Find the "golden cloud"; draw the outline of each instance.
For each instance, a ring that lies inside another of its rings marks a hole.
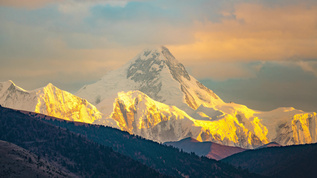
[[[300,58],[317,58],[317,6],[306,7],[305,5],[279,6],[270,7],[257,4],[240,4],[235,7],[235,13],[223,12],[223,16],[229,16],[220,22],[214,22],[206,21],[202,23],[197,21],[194,33],[195,35],[195,42],[190,44],[178,45],[172,45],[168,46],[177,57],[189,61],[195,59],[203,61],[205,60],[214,61],[242,61],[265,60],[282,60],[295,57]],[[232,18],[233,14],[235,18]]]

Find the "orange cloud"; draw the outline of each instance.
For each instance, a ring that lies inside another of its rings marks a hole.
[[[189,61],[193,59],[201,60],[228,61],[277,60],[282,60],[295,57],[300,58],[317,58],[317,6],[308,7],[304,5],[283,6],[273,7],[264,6],[257,4],[240,4],[235,7],[235,12],[232,14],[228,12],[223,12],[223,15],[229,17],[220,22],[213,22],[207,21],[203,23],[197,22],[195,30],[195,42],[190,44],[178,45],[173,45],[167,46],[172,50],[176,57]],[[235,15],[234,19],[228,16]]]

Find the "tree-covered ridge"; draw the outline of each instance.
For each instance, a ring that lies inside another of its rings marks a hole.
[[[193,153],[189,154],[171,146],[168,146],[151,141],[135,135],[131,135],[127,132],[122,131],[113,128],[102,126],[71,122],[33,113],[28,113],[38,118],[42,118],[41,120],[69,130],[73,132],[78,133],[95,142],[110,147],[114,150],[122,154],[132,158],[148,166],[157,170],[161,173],[172,176],[183,177],[181,176],[198,177],[249,177],[256,176],[250,174],[246,171],[238,170],[228,164],[219,162],[215,160],[197,156]]]
[[[304,178],[312,177],[316,177],[317,173],[317,144],[296,145],[276,147],[272,147],[250,150],[233,155],[222,160],[222,161],[243,169],[247,169],[251,172],[265,176],[274,177],[283,177],[287,178],[294,177],[294,178],[301,177],[306,177]]]
[[[56,177],[61,178],[78,177],[77,175],[73,174],[68,170],[45,159],[41,158],[37,155],[34,154],[29,151],[18,146],[12,143],[0,140],[0,168],[1,166],[0,173],[0,177],[6,178],[11,177]]]
[[[4,108],[0,106],[0,140],[4,140],[15,144],[24,148],[41,157],[56,163],[72,172],[80,177],[165,177],[156,171],[132,159],[113,151],[112,148],[93,142],[79,134],[74,133],[66,129],[58,127],[25,114],[21,112],[10,109]]]

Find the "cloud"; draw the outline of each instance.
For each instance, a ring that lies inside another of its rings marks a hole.
[[[59,2],[63,1],[61,0],[29,0],[0,0],[0,6],[14,7],[21,8],[26,8],[30,9],[39,8],[48,4]]]
[[[237,78],[220,81],[210,79],[204,79],[200,81],[211,89],[227,102],[233,101],[234,102],[243,104],[253,109],[262,110],[272,110],[279,107],[293,107],[307,111],[316,111],[317,105],[316,101],[317,99],[317,77],[310,72],[305,70],[294,61],[275,62],[274,61],[262,63],[262,66],[258,72],[256,72],[254,76],[250,78]],[[247,63],[245,67],[249,66]]]
[[[315,61],[298,61],[297,64],[305,71],[313,73],[317,78],[317,60],[313,60]]]
[[[107,4],[113,6],[123,6],[127,4],[130,0],[0,0],[0,6],[14,7],[32,9],[40,8],[47,5],[52,4],[60,4],[65,8],[61,8],[66,11],[65,12],[69,11],[73,11],[73,10],[78,8],[78,5],[83,5],[83,4],[87,5],[92,4]],[[68,5],[73,5],[76,7],[70,7],[72,6],[65,7]]]
[[[87,83],[98,80],[109,71],[119,67],[137,54],[136,52],[143,49],[138,46],[123,49],[115,44],[109,45],[106,38],[87,33],[73,32],[53,33],[43,26],[26,26],[28,25],[12,22],[2,21],[2,28],[0,28],[0,81],[12,80],[26,89],[31,90],[45,85],[50,82],[56,84],[63,89],[72,92],[74,92]]]
[[[0,81],[12,80],[26,89],[31,90],[45,85],[50,82],[56,84],[63,89],[73,93],[85,84],[90,83],[99,79],[109,71],[119,67],[136,55],[135,51],[142,50],[137,47],[126,49],[122,49],[116,45],[110,46],[105,46],[102,48],[91,48],[96,44],[87,44],[86,40],[92,43],[98,43],[102,46],[106,39],[97,38],[88,34],[71,34],[65,42],[65,38],[58,35],[46,36],[45,29],[35,27],[23,28],[15,23],[10,29],[22,29],[24,35],[14,41],[10,40],[11,44],[7,43],[1,46],[0,51],[1,55],[0,62]],[[71,42],[74,44],[69,44]],[[16,33],[11,34],[15,35]]]
[[[52,56],[44,58],[23,58],[23,60],[17,59],[2,58],[1,64],[6,67],[1,67],[0,74],[0,81],[12,80],[26,89],[31,90],[45,85],[50,82],[54,84],[58,83],[60,88],[71,92],[75,92],[85,84],[91,83],[100,79],[104,75],[110,71],[115,69],[121,66],[135,55],[134,50],[130,50],[106,49],[69,49],[64,47],[60,49],[65,56],[56,57]]]
[[[197,21],[195,25],[195,42],[188,44],[168,46],[180,57],[189,60],[194,58],[202,60],[234,61],[269,60],[284,60],[296,56],[302,58],[316,58],[317,45],[317,6],[308,6],[300,3],[295,5],[277,6],[265,6],[260,4],[250,3],[235,4],[234,12],[225,10],[221,13],[226,17],[219,22],[213,22],[207,20],[203,22]]]
[[[259,70],[257,65],[243,62],[225,62],[213,61],[209,62],[201,61],[194,61],[190,62],[185,62],[184,65],[189,67],[186,67],[194,77],[202,79],[205,78],[211,78],[214,80],[218,81],[222,81],[230,79],[241,78],[251,78],[255,77],[255,73]]]
[[[316,66],[314,62],[302,61],[302,59],[316,59],[317,29],[317,5],[316,1],[276,0],[252,0],[221,1],[217,0],[185,0],[181,2],[174,0],[135,1],[126,1],[92,0],[93,1],[76,0],[6,1],[0,0],[0,63],[0,80],[9,80],[20,81],[30,89],[52,81],[62,81],[63,88],[73,91],[84,81],[89,82],[96,80],[109,71],[118,67],[133,57],[144,48],[159,45],[166,45],[178,60],[191,70],[193,76],[201,78],[211,78],[223,81],[231,78],[254,78],[263,66],[263,63],[257,61],[281,61],[293,58],[299,59],[297,66],[306,72],[316,74]],[[37,79],[44,82],[35,85]],[[256,61],[252,66],[249,61]],[[58,65],[61,61],[65,65]]]

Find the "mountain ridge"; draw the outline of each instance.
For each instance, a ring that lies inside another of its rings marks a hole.
[[[177,177],[182,177],[186,176],[193,177],[256,177],[254,175],[242,170],[238,170],[231,166],[214,160],[187,153],[181,152],[177,149],[160,144],[114,128],[91,124],[69,121],[48,116],[36,113],[14,110],[7,108],[0,107],[0,139],[6,140],[29,149],[43,157],[49,156],[52,160],[60,158],[59,153],[72,162],[66,160],[66,167],[78,173],[84,177],[91,176],[101,176],[108,171],[111,174],[105,174],[109,177],[158,177],[166,175]],[[158,175],[154,170],[161,172]],[[13,129],[15,132],[8,132]],[[108,155],[110,158],[104,158]],[[81,164],[73,164],[73,162]],[[31,129],[25,129],[26,127]]]
[[[266,112],[253,110],[243,105],[232,102],[226,103],[209,89],[200,83],[186,71],[185,67],[177,61],[167,48],[161,47],[153,49],[147,49],[141,52],[122,67],[103,76],[101,80],[93,84],[84,86],[75,94],[83,98],[77,97],[66,92],[53,92],[49,86],[43,88],[36,94],[37,90],[33,91],[35,99],[29,96],[28,92],[13,86],[14,90],[10,96],[18,96],[10,105],[2,100],[8,96],[0,90],[0,104],[14,108],[17,102],[17,108],[46,114],[71,120],[110,126],[160,142],[177,141],[187,137],[193,137],[200,141],[209,141],[229,146],[235,146],[249,149],[258,147],[272,142],[276,142],[281,145],[287,145],[317,142],[317,114],[313,112],[305,112],[291,107],[287,108],[279,108]],[[66,104],[62,100],[66,98],[70,101],[77,101]],[[36,110],[29,106],[41,106]],[[23,98],[26,93],[29,98]],[[51,104],[52,99],[57,102]],[[40,97],[40,103],[36,100]]]
[[[317,165],[317,145],[315,142],[314,144],[296,145],[277,147],[269,147],[250,150],[232,155],[220,161],[242,168],[240,169],[248,169],[250,172],[270,177],[283,177],[287,178],[292,177],[316,177],[317,172],[315,168]]]
[[[40,157],[55,163],[61,168],[65,168],[75,175],[74,177],[125,177],[128,175],[132,177],[138,177],[142,176],[147,177],[169,177],[159,173],[155,170],[139,162],[134,160],[130,157],[125,156],[115,151],[110,147],[99,144],[88,139],[82,135],[52,124],[36,118],[37,113],[33,113],[35,116],[28,115],[22,112],[8,108],[0,107],[0,140],[2,140],[13,143],[37,155]],[[47,119],[51,116],[43,116]],[[72,121],[61,121],[66,123]],[[21,175],[24,177],[28,177],[28,175]]]
[[[5,107],[9,107],[15,109],[31,111],[61,118],[68,120],[80,121],[89,123],[93,123],[94,121],[102,118],[102,114],[97,110],[95,106],[91,105],[89,102],[70,93],[62,90],[56,87],[50,83],[43,87],[33,90],[29,91],[25,90],[20,87],[16,85],[10,80],[5,82],[0,82],[0,104]]]

